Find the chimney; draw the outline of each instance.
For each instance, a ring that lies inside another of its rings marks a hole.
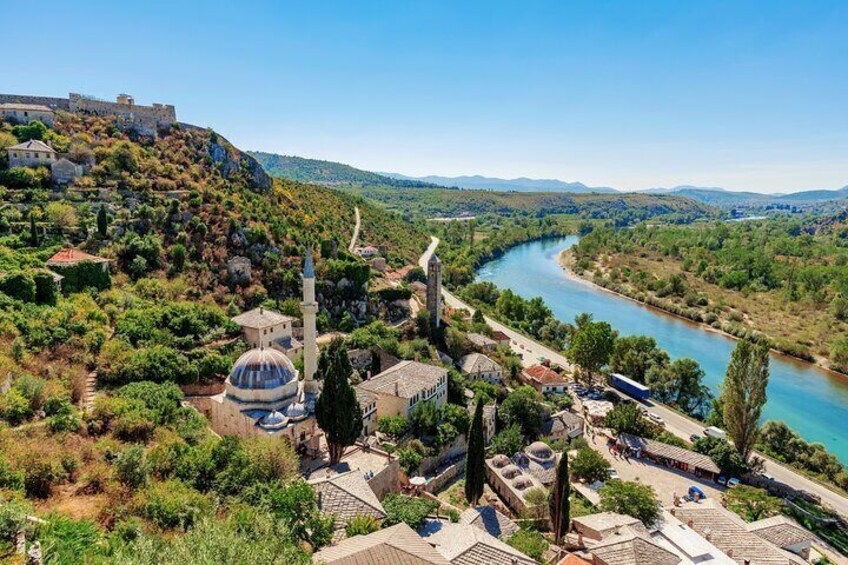
[[[323,497],[323,493],[322,491],[318,491],[317,495],[317,505],[320,510],[322,507]]]
[[[672,516],[675,516],[676,514],[676,508],[674,507],[672,507],[669,511]]]
[[[743,565],[749,565],[751,564],[751,560],[749,559],[744,559],[743,561]]]
[[[264,314],[264,309],[261,305],[259,308],[259,314],[262,315]]]
[[[694,523],[695,522],[691,519],[687,521],[687,525],[689,528],[693,528]]]
[[[731,558],[733,557],[733,552],[732,548],[725,551],[726,555]]]
[[[399,382],[397,381],[395,381],[394,385],[395,396],[399,396]]]

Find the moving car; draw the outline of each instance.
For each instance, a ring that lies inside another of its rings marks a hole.
[[[657,414],[653,412],[649,412],[648,411],[647,416],[651,421],[660,425],[664,425],[664,421],[662,417]]]
[[[714,426],[710,426],[704,429],[704,435],[708,437],[712,437],[724,440],[727,439],[727,435],[725,431],[718,428]]]

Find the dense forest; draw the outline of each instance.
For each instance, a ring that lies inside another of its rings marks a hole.
[[[761,221],[696,223],[688,226],[642,224],[630,230],[598,229],[583,237],[570,256],[573,269],[602,285],[637,299],[736,335],[765,334],[776,348],[805,359],[827,361],[831,367],[843,371],[848,364],[848,231],[842,220],[816,217],[801,219],[778,218]]]

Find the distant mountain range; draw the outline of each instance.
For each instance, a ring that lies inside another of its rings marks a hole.
[[[684,185],[667,188],[659,187],[633,191],[624,191],[609,187],[592,187],[580,182],[568,182],[556,179],[533,179],[524,177],[512,179],[485,177],[480,175],[451,177],[434,175],[415,177],[394,173],[365,171],[342,163],[261,152],[247,152],[257,159],[269,174],[298,181],[324,185],[355,185],[364,187],[431,188],[481,190],[505,192],[601,193],[606,194],[633,192],[680,195],[708,204],[721,207],[742,206],[762,206],[772,204],[801,205],[848,199],[848,185],[840,189],[820,189],[784,194],[770,194],[731,191],[720,187],[703,187]]]

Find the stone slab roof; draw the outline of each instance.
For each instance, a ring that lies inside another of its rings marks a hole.
[[[618,441],[623,444],[632,449],[638,449],[645,453],[664,458],[685,463],[693,467],[714,473],[720,473],[719,467],[706,455],[675,446],[629,434],[623,433],[618,436]]]
[[[480,347],[493,347],[497,345],[497,342],[490,338],[481,334],[473,333],[468,333],[467,337],[470,342]]]
[[[589,551],[595,558],[595,563],[606,565],[677,565],[681,560],[679,556],[643,537],[632,533],[617,535],[606,540],[600,545],[594,547]]]
[[[674,516],[695,531],[737,562],[743,565],[746,561],[753,565],[788,565],[792,563],[805,563],[800,558],[780,548],[747,529],[747,525],[739,517],[725,509],[703,503],[686,505],[675,509]]]
[[[578,415],[568,411],[564,410],[553,415],[542,423],[542,435],[557,435],[562,434],[567,435],[576,430],[582,430],[584,426],[584,419]]]
[[[319,505],[321,510],[336,517],[336,528],[344,528],[349,520],[356,516],[365,515],[380,519],[385,518],[385,511],[382,505],[359,470],[354,470],[327,478],[309,481],[319,498]]]
[[[457,363],[458,368],[465,373],[495,372],[501,371],[501,366],[489,357],[480,353],[471,353],[460,358]]]
[[[482,529],[492,536],[501,539],[505,539],[518,532],[520,528],[516,523],[492,506],[488,505],[483,505],[473,508],[469,508],[460,516],[459,523],[464,524],[471,525]]]
[[[330,547],[325,548],[313,555],[313,563],[332,565],[450,565],[445,558],[406,524],[402,523],[367,535],[354,536]]]
[[[78,249],[66,248],[59,251],[49,258],[45,264],[49,267],[56,267],[69,266],[88,261],[98,263],[108,262],[108,259],[89,254]]]
[[[440,530],[424,539],[438,550],[452,565],[535,565],[535,561],[509,545],[490,535],[486,531],[468,524],[455,523],[444,523]]]
[[[37,140],[30,140],[7,148],[8,150],[31,151],[35,151],[53,153],[57,153],[53,148],[41,141]]]
[[[783,515],[779,515],[746,524],[747,529],[777,546],[785,549],[791,546],[806,542],[815,540],[816,536],[791,519]]]
[[[403,398],[412,398],[418,393],[437,386],[441,378],[447,376],[447,369],[414,361],[402,361],[379,374],[359,384],[356,388],[375,393],[397,396]]]
[[[647,533],[640,520],[631,516],[612,512],[602,512],[573,518],[572,523],[577,527],[582,527],[602,533],[613,533],[618,528],[630,528],[641,533]]]
[[[272,310],[260,307],[245,312],[232,318],[233,322],[242,327],[255,328],[260,329],[281,324],[285,322],[294,320],[293,317],[284,315]]]

